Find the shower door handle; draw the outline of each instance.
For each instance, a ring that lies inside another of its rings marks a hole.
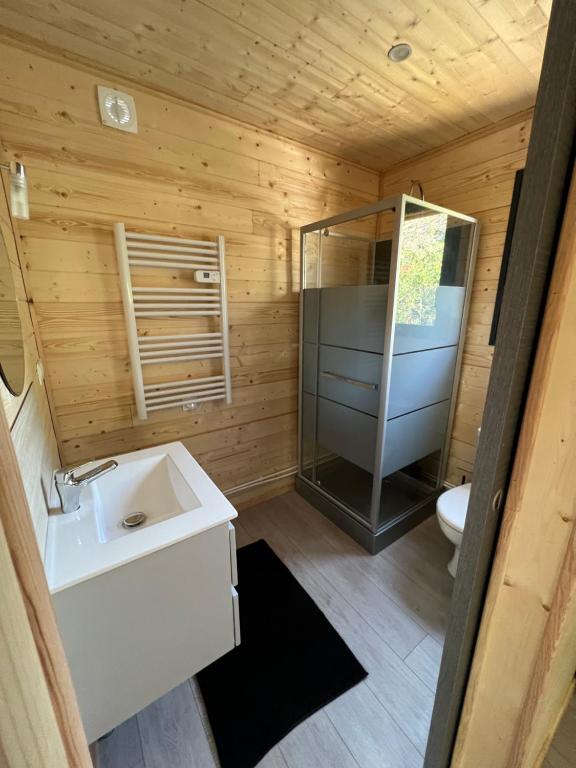
[[[348,377],[329,371],[321,371],[320,374],[322,377],[334,379],[355,386],[368,390],[375,391],[378,389],[378,385],[374,383],[365,382],[360,380]]]

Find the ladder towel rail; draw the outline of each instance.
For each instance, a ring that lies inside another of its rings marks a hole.
[[[231,403],[231,381],[225,264],[225,243],[223,235],[213,241],[197,240],[127,231],[124,224],[118,222],[114,227],[114,232],[137,413],[139,419],[146,419],[148,412],[166,408],[181,407],[196,403],[222,399]],[[177,269],[186,271],[186,278],[191,271],[206,270],[219,272],[220,279],[217,287],[186,287],[134,286],[132,268]],[[166,365],[191,361],[216,359],[222,360],[222,374],[192,378],[186,376],[156,383],[144,383],[143,366]],[[176,334],[138,334],[138,318],[165,319],[168,327],[172,318],[202,318],[216,318],[220,331]]]

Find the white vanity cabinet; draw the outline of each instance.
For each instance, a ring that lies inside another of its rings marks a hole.
[[[226,522],[57,592],[52,597],[78,699],[88,740],[92,742],[233,648],[239,640],[234,527]]]

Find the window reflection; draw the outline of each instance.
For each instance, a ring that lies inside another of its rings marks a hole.
[[[405,220],[399,269],[397,315],[397,322],[408,325],[433,326],[436,321],[436,304],[437,288],[440,283],[446,238],[447,222],[448,217],[444,213]]]

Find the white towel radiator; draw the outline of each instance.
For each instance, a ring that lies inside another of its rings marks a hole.
[[[149,412],[166,408],[185,407],[202,402],[221,399],[231,404],[231,385],[225,266],[225,241],[222,235],[214,241],[194,240],[126,231],[124,223],[115,223],[114,230],[137,413],[139,419],[146,419]],[[196,273],[219,273],[219,282],[200,283],[200,288],[134,287],[132,269],[137,267],[192,271]],[[219,357],[222,361],[222,374],[192,379],[182,378],[156,383],[144,383],[143,367],[152,364],[178,363]],[[216,332],[160,335],[138,335],[138,318],[187,318],[219,317],[220,330]]]

